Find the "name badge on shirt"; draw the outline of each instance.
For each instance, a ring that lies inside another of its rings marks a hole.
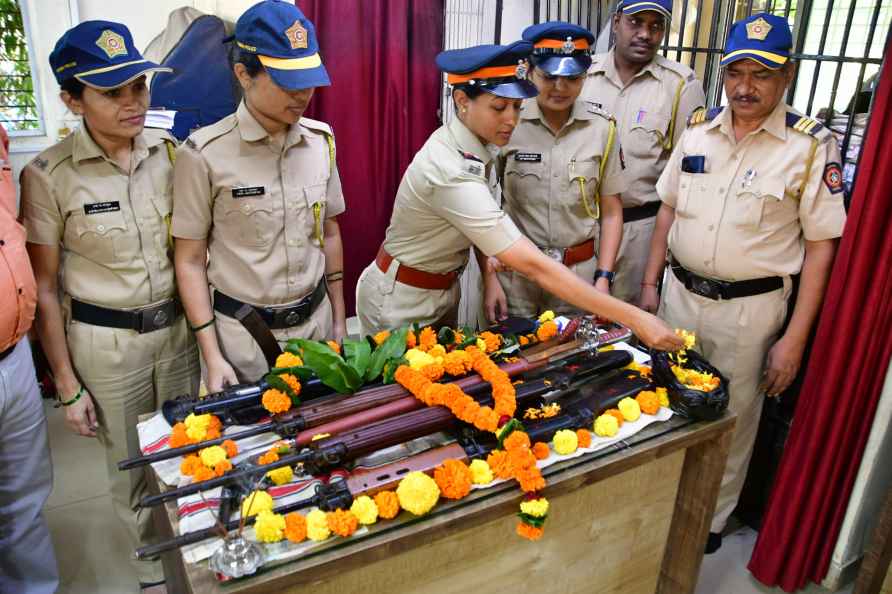
[[[265,186],[255,186],[251,187],[232,187],[232,198],[256,197],[265,195]]]
[[[106,202],[101,202],[84,205],[84,209],[85,215],[90,215],[110,212],[119,211],[121,210],[119,201],[104,201]]]
[[[516,152],[514,157],[515,161],[524,162],[541,162],[542,158],[541,153]]]

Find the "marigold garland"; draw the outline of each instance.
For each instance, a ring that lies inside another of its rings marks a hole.
[[[198,443],[209,440],[219,438],[222,431],[222,423],[219,418],[211,414],[197,415],[191,414],[182,422],[176,423],[172,428],[171,434],[168,440],[168,445],[172,448],[177,448]]]
[[[293,469],[289,466],[283,466],[267,472],[266,474],[276,486],[281,485],[291,482],[293,475]]]
[[[516,527],[516,531],[518,535],[531,541],[539,540],[544,535],[544,529],[530,525],[523,522],[519,522]]]
[[[361,495],[353,500],[350,510],[357,518],[360,524],[369,525],[376,523],[379,514],[377,505],[369,496]]]
[[[398,485],[396,492],[399,501],[400,507],[417,516],[422,516],[429,512],[439,500],[440,490],[435,481],[425,473],[417,471],[412,471],[405,475]]]
[[[220,446],[210,446],[199,451],[199,457],[205,466],[212,467],[219,462],[227,458],[227,453],[225,449]]]
[[[466,464],[458,460],[449,459],[435,469],[434,474],[434,479],[441,492],[442,496],[448,499],[460,499],[466,496],[470,493],[472,482],[472,476],[471,472]]]
[[[427,326],[419,334],[417,348],[422,351],[427,351],[437,344],[437,335],[431,326]]]
[[[657,414],[660,408],[659,399],[654,391],[642,391],[636,396],[635,400],[639,405],[642,412],[646,414],[653,415]]]
[[[387,490],[388,491],[382,491],[376,494],[373,499],[378,509],[378,516],[384,519],[390,519],[394,518],[398,515],[400,508],[398,496],[395,492]]]
[[[544,342],[553,338],[558,334],[558,325],[552,320],[540,324],[540,325],[536,332],[536,337],[539,341]]]
[[[242,501],[241,512],[242,516],[247,517],[254,516],[263,511],[268,511],[273,509],[273,498],[265,491],[259,490],[255,490]]]
[[[270,464],[275,462],[279,460],[279,456],[277,450],[277,448],[273,448],[259,457],[258,460],[258,464],[263,465]]]
[[[631,422],[635,421],[640,417],[641,411],[639,404],[633,399],[629,397],[625,397],[617,405],[625,420]]]
[[[221,477],[227,472],[233,469],[232,463],[228,460],[224,459],[217,463],[213,466],[213,470],[215,477]]]
[[[537,460],[543,460],[548,458],[550,454],[550,448],[546,443],[542,442],[537,442],[532,446],[532,451]]]
[[[285,537],[286,521],[282,515],[266,510],[258,514],[254,526],[255,535],[259,541],[271,543],[280,541]]]
[[[303,365],[302,358],[288,351],[279,354],[275,362],[275,367],[280,368],[289,368]]]
[[[487,331],[482,332],[478,337],[484,341],[485,351],[487,353],[491,353],[497,351],[501,345],[502,341],[502,337],[500,335]]]
[[[623,425],[625,418],[622,412],[619,409],[614,408],[606,410],[604,414],[609,415],[615,418],[617,422],[618,427]]]
[[[474,459],[469,466],[472,477],[473,484],[488,484],[494,479],[492,470],[485,460],[478,459]]]
[[[463,350],[455,350],[446,354],[443,359],[443,365],[445,372],[454,377],[459,377],[464,375],[473,368],[473,359]]]
[[[203,465],[199,468],[198,468],[193,476],[195,482],[200,482],[204,481],[209,480],[217,476],[214,470]]]
[[[602,437],[613,437],[618,432],[619,424],[615,416],[605,413],[596,418],[593,429],[596,435]]]
[[[265,409],[271,413],[275,414],[288,411],[291,407],[292,403],[291,398],[287,395],[279,390],[271,388],[266,390],[262,397],[262,404]]]
[[[563,455],[568,455],[576,451],[578,444],[578,440],[576,432],[568,429],[563,429],[556,432],[553,438],[553,442],[556,453]]]
[[[307,527],[307,536],[314,541],[323,541],[329,538],[330,534],[330,530],[327,519],[327,515],[323,510],[316,509],[308,513],[306,517]]]
[[[375,344],[379,346],[385,342],[389,338],[391,334],[389,330],[384,330],[377,333],[373,336],[373,340]]]
[[[224,449],[230,459],[235,457],[239,452],[237,444],[233,440],[227,439],[221,445]]]
[[[350,536],[357,530],[359,523],[358,518],[350,511],[339,509],[326,514],[327,523],[331,532],[337,535],[345,538]]]
[[[299,395],[301,391],[301,384],[298,378],[291,374],[283,374],[279,376],[291,389],[295,394],[295,395]]]
[[[181,474],[185,476],[193,476],[203,464],[197,454],[184,456],[182,463],[181,461],[180,470]]]
[[[299,543],[305,540],[307,536],[307,522],[304,516],[296,512],[291,512],[285,516],[285,530],[284,535],[291,543]]]
[[[513,473],[508,456],[507,452],[500,450],[493,450],[488,456],[486,462],[495,476],[500,479],[508,479],[512,477]]]
[[[584,429],[578,429],[576,432],[577,436],[578,446],[580,448],[589,448],[591,445],[591,434],[588,430]]]
[[[406,338],[406,345],[407,349],[411,349],[415,347],[417,343],[416,334],[410,329],[407,333]]]

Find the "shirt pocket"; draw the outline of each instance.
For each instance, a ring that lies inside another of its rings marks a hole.
[[[622,144],[627,163],[631,165],[637,164],[640,160],[653,161],[662,154],[665,135],[668,129],[671,114],[660,112],[647,111],[642,114],[639,110],[630,126],[628,136],[622,139]]]
[[[578,206],[579,216],[588,216],[591,209],[592,214],[597,214],[595,204],[595,197],[598,192],[599,178],[600,156],[591,160],[577,161],[571,161],[567,167],[568,191],[563,194],[563,199],[566,204]],[[588,207],[588,211],[583,204],[583,198]]]
[[[308,186],[305,186],[303,192],[306,205],[305,224],[308,238],[314,243],[319,244],[323,233],[323,225],[325,218],[325,213],[327,190],[327,183],[321,183]]]
[[[66,249],[96,263],[107,265],[130,258],[138,247],[139,242],[137,238],[130,237],[129,229],[122,210],[87,215],[82,211],[76,211],[71,214],[66,224],[64,236]]]
[[[172,203],[172,192],[169,191],[161,194],[152,194],[151,201],[158,215],[157,227],[158,231],[155,238],[156,245],[162,254],[166,252],[168,256],[172,256],[173,244],[171,233]]]
[[[699,174],[684,172],[680,172],[679,177],[679,181],[678,192],[675,209],[676,215],[682,218],[694,218],[695,216],[697,195],[702,194],[702,185],[701,178],[706,174],[700,173]]]
[[[783,179],[764,180],[756,186],[740,188],[737,194],[735,213],[735,218],[738,226],[750,230],[769,230],[784,227],[798,218],[798,203],[786,195],[786,185]]]
[[[224,225],[226,229],[225,234],[241,244],[255,247],[266,246],[272,243],[281,227],[281,223],[276,220],[273,202],[271,197],[266,196],[258,198],[233,198],[230,190],[226,190],[223,201]]]
[[[512,199],[523,200],[537,197],[542,190],[542,183],[545,176],[543,163],[519,161],[509,158],[506,164],[504,178],[505,190]]]

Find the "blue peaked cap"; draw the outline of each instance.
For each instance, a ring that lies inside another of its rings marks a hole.
[[[497,96],[514,99],[522,99],[536,96],[538,91],[533,83],[526,79],[528,68],[527,62],[533,45],[526,41],[518,41],[508,45],[483,45],[441,52],[436,58],[436,63],[440,70],[447,73],[447,82],[454,86],[476,86]]]
[[[594,35],[588,30],[578,25],[562,21],[551,21],[527,27],[522,34],[523,40],[533,43],[532,60],[537,67],[554,76],[576,76],[586,72],[591,64],[591,47],[595,40]]]
[[[751,59],[771,69],[778,69],[788,61],[792,47],[792,35],[789,23],[785,18],[767,13],[758,13],[732,24],[729,32],[721,62],[723,66],[742,59]]]
[[[617,10],[627,14],[633,14],[649,10],[658,12],[662,14],[667,18],[671,18],[672,9],[673,7],[672,0],[620,0],[617,6]]]

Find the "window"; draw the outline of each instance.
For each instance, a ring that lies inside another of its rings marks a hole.
[[[32,74],[32,61],[20,3],[16,0],[0,0],[0,122],[11,136],[43,135],[43,126]]]

